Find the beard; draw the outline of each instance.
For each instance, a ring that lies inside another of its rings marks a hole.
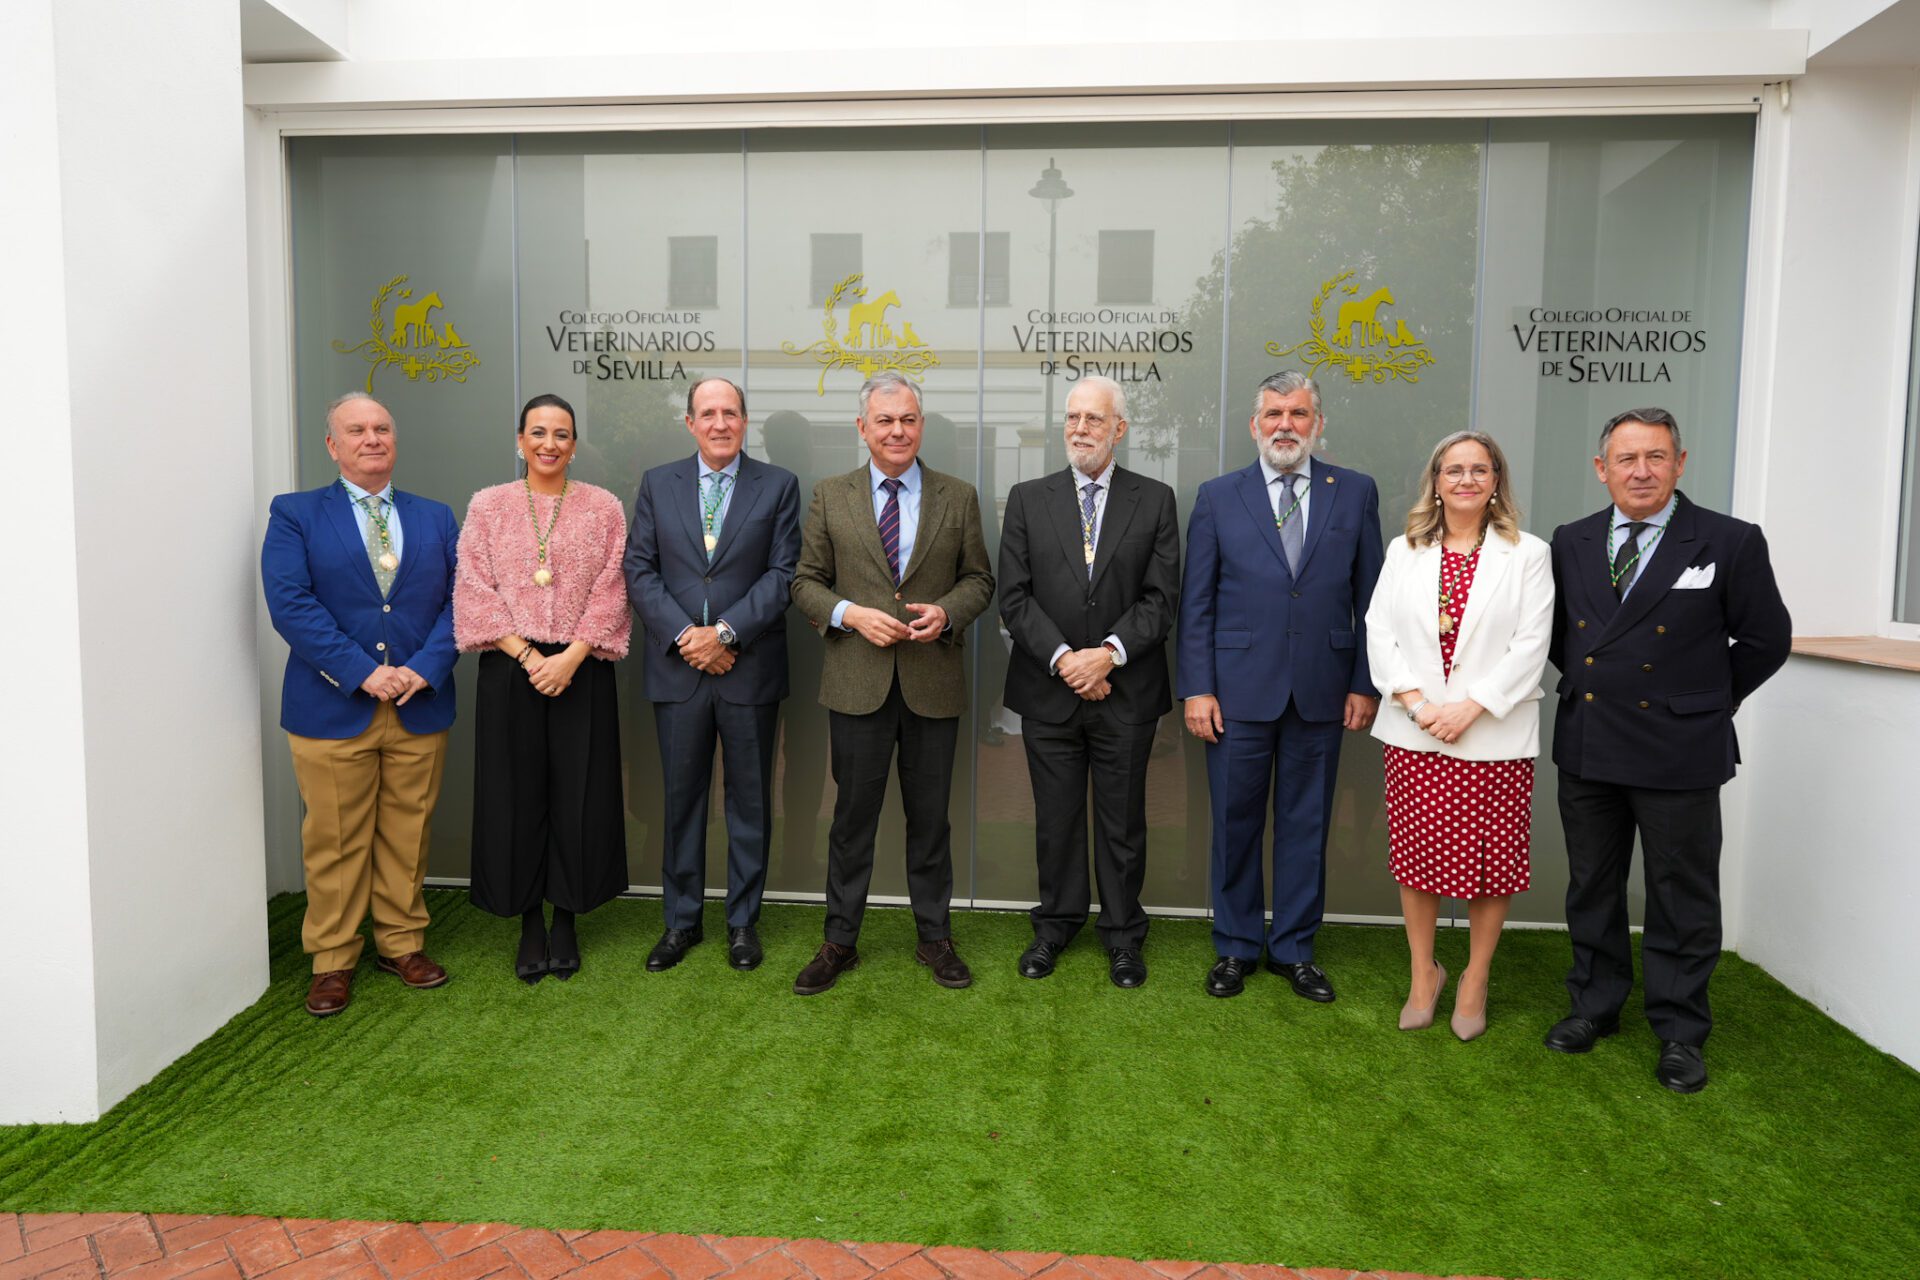
[[[1297,465],[1299,461],[1310,453],[1314,442],[1311,437],[1297,437],[1284,433],[1277,433],[1259,440],[1259,451],[1262,458],[1276,470],[1284,471]]]
[[[1098,476],[1105,468],[1113,456],[1114,450],[1110,445],[1104,446],[1099,445],[1078,449],[1069,443],[1066,448],[1071,467],[1088,477]]]

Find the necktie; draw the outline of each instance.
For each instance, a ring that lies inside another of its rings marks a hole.
[[[1282,518],[1280,532],[1283,550],[1291,573],[1298,574],[1303,546],[1303,521],[1298,510],[1296,487],[1301,478],[1297,473],[1287,473],[1282,478],[1282,494],[1277,514]]]
[[[724,503],[730,477],[724,473],[710,473],[706,478],[708,482],[708,493],[702,504],[704,544],[707,558],[711,562],[716,550],[721,520],[721,509]]]
[[[1639,555],[1639,537],[1648,526],[1647,522],[1634,521],[1629,524],[1627,535],[1618,547],[1612,567],[1612,574],[1617,598],[1623,598],[1637,574]]]
[[[880,483],[888,494],[878,521],[879,532],[889,568],[895,584],[899,584],[901,576],[900,553],[900,523],[899,492],[904,483],[897,478],[885,478]]]
[[[390,539],[382,509],[383,501],[376,495],[369,495],[360,501],[369,518],[366,523],[366,548],[371,568],[383,597],[390,592],[397,570],[383,567],[382,557],[391,554]]]
[[[1089,482],[1083,486],[1082,514],[1084,555],[1089,581],[1092,577],[1097,539],[1096,516],[1096,498],[1100,487],[1094,482]]]

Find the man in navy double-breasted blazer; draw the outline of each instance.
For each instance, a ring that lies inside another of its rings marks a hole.
[[[1311,460],[1325,427],[1319,387],[1305,374],[1286,370],[1261,382],[1249,428],[1260,454],[1254,465],[1202,484],[1192,512],[1179,620],[1177,689],[1188,730],[1205,741],[1211,806],[1210,864],[1216,962],[1206,978],[1209,995],[1236,996],[1263,959],[1302,996],[1323,1003],[1336,998],[1331,982],[1314,960],[1314,940],[1324,909],[1324,860],[1342,730],[1367,730],[1379,706],[1366,655],[1364,619],[1384,557],[1375,483],[1364,474]],[[1274,818],[1271,928],[1264,922],[1261,852],[1270,795]]]
[[[1712,1025],[1707,988],[1721,948],[1718,868],[1722,837],[1719,791],[1739,762],[1733,719],[1739,705],[1784,664],[1791,650],[1791,620],[1775,581],[1764,535],[1756,525],[1698,506],[1676,489],[1687,462],[1676,420],[1663,408],[1642,408],[1619,414],[1603,426],[1594,468],[1613,505],[1554,531],[1552,553],[1557,602],[1549,658],[1561,672],[1553,754],[1569,863],[1566,913],[1574,960],[1566,981],[1572,1008],[1544,1040],[1555,1051],[1581,1054],[1615,1031],[1633,980],[1626,890],[1636,832],[1644,859],[1646,903],[1642,958],[1645,1015],[1662,1044],[1655,1079],[1677,1093],[1696,1093],[1708,1083],[1702,1048]]]
[[[690,388],[686,423],[697,445],[696,455],[651,469],[641,478],[624,565],[630,599],[644,627],[643,683],[654,710],[664,776],[666,836],[662,875],[666,929],[646,960],[649,971],[670,969],[703,937],[707,814],[716,737],[724,754],[726,819],[728,835],[726,916],[729,964],[740,970],[756,968],[764,956],[757,932],[771,844],[771,788],[778,707],[789,691],[785,615],[800,547],[798,481],[792,473],[744,455],[747,420],[743,392],[726,378],[706,378]]]
[[[430,831],[455,704],[452,601],[459,528],[447,505],[393,489],[396,436],[390,412],[369,394],[355,392],[336,400],[328,409],[326,446],[341,476],[319,489],[274,498],[260,562],[272,625],[291,647],[283,678],[281,724],[287,732],[305,811],[301,833],[308,900],[302,939],[314,971],[306,1008],[318,1017],[346,1008],[362,944],[359,928],[371,909],[379,967],[418,989],[443,985],[448,975],[423,952],[428,916],[422,893]]]

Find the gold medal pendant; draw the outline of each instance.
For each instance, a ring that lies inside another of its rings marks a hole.
[[[1453,619],[1449,614],[1443,613],[1439,616],[1438,627],[1439,633],[1443,636],[1450,634],[1454,629],[1455,624]]]
[[[1095,550],[1091,546],[1083,547],[1085,563],[1090,566],[1094,563],[1095,557]]]
[[[704,537],[704,547],[706,551],[710,553],[714,551],[717,546],[718,537],[712,533],[707,533]]]
[[[537,585],[543,587],[549,586],[554,578],[551,571],[544,567],[540,567],[533,575],[533,582]]]
[[[379,556],[378,563],[383,570],[391,572],[397,569],[399,562],[397,556],[390,552],[385,552]]]

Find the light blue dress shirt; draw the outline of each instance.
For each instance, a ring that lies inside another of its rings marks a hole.
[[[403,539],[401,522],[393,498],[393,490],[390,483],[377,493],[387,521],[388,540],[392,553],[397,559],[403,556]],[[373,521],[362,501],[371,493],[341,476],[341,483],[352,500],[351,506],[364,545]]]
[[[902,575],[910,563],[915,540],[923,486],[923,472],[916,459],[899,478],[903,485],[898,494],[899,514],[899,562]],[[869,465],[870,493],[876,524],[886,505],[887,495],[880,482],[888,478],[870,460]],[[843,598],[834,608],[830,621],[835,628],[845,630],[844,615],[852,602]]]
[[[1263,455],[1258,459],[1266,482],[1268,502],[1273,506],[1276,520],[1285,508],[1280,505],[1280,499],[1285,489],[1277,482],[1283,474],[1299,474],[1306,482],[1299,487],[1299,509],[1293,518],[1299,520],[1303,539],[1308,527],[1313,487],[1312,483],[1311,454],[1305,454],[1294,467],[1285,472],[1274,469]]]
[[[1642,530],[1637,541],[1640,558],[1636,563],[1634,575],[1621,596],[1622,601],[1638,585],[1651,558],[1659,538],[1670,521],[1677,505],[1677,492],[1660,511],[1647,519],[1647,527]],[[1609,544],[1611,551],[1617,555],[1619,547],[1628,535],[1628,526],[1634,521],[1616,506],[1613,509],[1613,535]],[[1607,567],[1611,574],[1611,559]]]

